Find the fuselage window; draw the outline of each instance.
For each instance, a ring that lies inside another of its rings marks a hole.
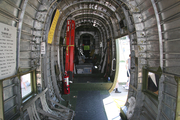
[[[23,98],[28,95],[32,92],[32,87],[30,86],[32,86],[31,82],[32,84],[31,80],[32,82],[31,73],[27,73],[29,74],[22,75],[21,78],[21,88],[22,98]]]
[[[157,98],[159,91],[159,80],[161,76],[161,70],[155,71],[153,71],[149,69],[143,69],[143,91],[147,93],[156,97]]]
[[[148,78],[147,89],[152,92],[158,95],[159,81],[159,75],[156,74],[151,72],[148,72]]]

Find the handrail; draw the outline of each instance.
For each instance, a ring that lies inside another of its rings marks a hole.
[[[115,57],[112,61],[111,67],[112,71],[115,71],[115,69],[113,69],[114,61],[116,60]]]

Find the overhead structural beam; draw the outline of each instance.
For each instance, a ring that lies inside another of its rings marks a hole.
[[[118,16],[113,13],[115,12],[117,8],[119,8],[119,6],[117,6],[113,1],[113,5],[111,2],[100,2],[102,3],[95,2],[91,3],[92,7],[89,7],[90,3],[85,1],[83,1],[81,2],[65,5],[60,5],[65,3],[59,2],[59,6],[57,7],[61,7],[61,9],[63,13],[64,14],[60,17],[64,18],[60,20],[62,21],[60,22],[63,22],[59,28],[60,28],[60,33],[61,31],[62,25],[63,25],[65,20],[66,20],[66,18],[64,15],[68,16],[67,17],[76,14],[77,11],[79,15],[80,14],[83,14],[89,16],[90,14],[90,13],[83,11],[86,10],[94,10],[96,12],[96,16],[100,16],[105,17],[104,20],[105,18],[107,22],[106,23],[110,24],[111,27],[112,25],[112,23],[111,19],[108,18],[113,15],[106,14],[108,13],[113,14],[114,14],[113,17],[114,16],[112,20],[115,20],[119,18],[115,18]],[[110,33],[112,33],[110,37],[113,37],[114,36],[112,30],[113,32],[113,28],[112,27]],[[105,12],[104,9],[107,11],[112,11],[110,12]],[[72,7],[73,6],[72,10],[68,10]],[[92,15],[93,18],[94,14],[94,12]],[[101,9],[99,8],[98,8],[100,5]],[[97,5],[99,6],[96,7],[96,5]],[[83,6],[87,5],[86,6],[86,7]],[[117,22],[112,22],[114,23],[115,23]],[[80,9],[75,9],[78,8]],[[103,16],[101,15],[104,14]],[[110,20],[107,20],[108,19]]]
[[[105,25],[103,21],[100,21],[100,20],[96,18],[87,17],[83,19],[85,19],[96,20],[97,22],[97,23],[94,23],[100,27],[98,28],[101,28],[103,31],[105,28],[105,33],[106,31],[105,36],[107,36],[107,39],[109,35],[110,37],[109,33],[110,31],[107,25]],[[75,20],[79,20],[81,19],[77,19]],[[102,25],[104,27],[101,27]],[[99,24],[97,24],[98,22]],[[88,22],[89,22],[89,21],[88,20]],[[100,26],[100,25],[101,25],[101,26]]]
[[[99,30],[100,36],[100,40],[102,43],[102,41],[107,39],[107,33],[106,35],[107,31],[105,29],[101,29],[103,28],[101,27],[97,25],[97,26],[94,27],[97,28],[98,32]],[[82,27],[77,25],[82,23],[78,23],[75,25],[79,26],[75,28],[78,29],[80,27]],[[82,24],[82,26],[83,26],[83,25]]]
[[[91,3],[87,1],[80,1],[80,2],[72,4],[65,5],[65,7],[60,9],[64,10],[63,11],[67,10],[71,7],[72,7],[74,11],[75,7],[73,6],[81,6],[82,4],[85,5],[90,5],[88,4],[95,5],[93,4],[98,5],[99,5],[99,6],[107,9],[113,12],[115,12],[117,8],[116,9],[115,5],[118,7],[114,2],[114,5],[110,4],[112,5],[107,5],[106,2],[104,3],[101,2],[101,3],[93,1],[91,1]],[[88,8],[91,9],[99,9],[97,8],[93,6],[94,7]],[[58,3],[61,4],[61,3],[62,2]],[[59,5],[58,7],[60,7]]]
[[[98,21],[101,20],[102,22],[101,23],[107,23],[107,25],[104,25],[105,26],[108,26],[104,28],[107,28],[106,31],[109,31],[107,34],[109,34],[108,36],[109,39],[111,37],[113,36],[113,32],[112,31],[113,28],[111,27],[111,25],[110,25],[111,23],[108,24],[107,20],[104,19],[105,18],[99,17],[100,16],[94,15],[94,18],[90,17],[89,18],[94,19],[96,18],[96,20],[98,20]],[[73,16],[74,18],[80,17],[82,15],[83,16],[84,14],[88,14],[88,13],[82,13],[82,14],[78,14],[78,15]],[[60,29],[60,34],[62,32],[61,30],[62,30],[62,25],[65,25],[65,24],[61,24],[61,26],[59,26],[59,29]],[[60,21],[64,23],[65,22],[65,18],[64,21]],[[97,18],[96,17],[97,17]],[[110,33],[110,34],[109,33]]]

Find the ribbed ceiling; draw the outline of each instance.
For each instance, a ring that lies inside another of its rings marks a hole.
[[[65,28],[64,26],[66,25],[66,19],[70,17],[74,18],[76,22],[76,28],[82,28],[82,30],[89,30],[95,27],[98,28],[95,30],[99,30],[100,33],[104,32],[104,29],[106,33],[105,34],[107,38],[111,38],[119,36],[118,35],[118,33],[116,33],[117,29],[119,30],[119,21],[124,18],[123,12],[119,12],[123,10],[120,10],[121,7],[118,4],[111,0],[111,1],[98,0],[94,1],[84,0],[75,0],[77,1],[71,0],[64,0],[60,1],[58,6],[57,8],[61,11],[61,15],[59,19],[60,25],[61,25],[60,29]],[[60,32],[64,33],[63,31],[64,29]],[[117,28],[112,28],[115,26]],[[84,28],[88,28],[89,29],[84,29]]]

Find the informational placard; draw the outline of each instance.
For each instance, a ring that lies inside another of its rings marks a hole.
[[[101,41],[100,43],[100,47],[103,47],[103,43]]]
[[[1,23],[0,24],[0,80],[4,79],[5,78],[9,77],[15,74],[16,68],[16,42],[17,36],[16,38],[17,32],[17,31],[16,27],[14,27]]]
[[[45,42],[42,42],[41,45],[41,54],[45,54],[46,53],[45,49],[46,51],[45,46]]]

